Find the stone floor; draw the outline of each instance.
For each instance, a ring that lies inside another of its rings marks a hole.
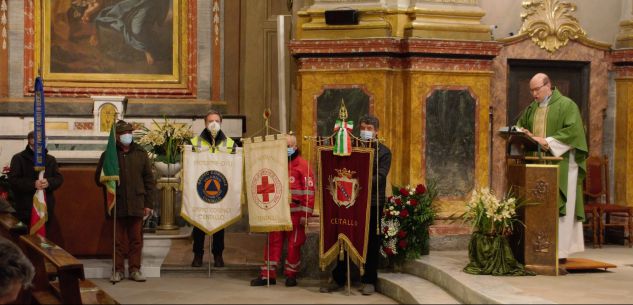
[[[109,261],[84,261],[85,274],[121,303],[332,303],[364,304],[407,303],[432,304],[485,303],[506,303],[617,304],[633,304],[633,249],[623,245],[607,245],[600,249],[593,249],[588,245],[586,251],[571,256],[586,258],[615,264],[617,268],[606,270],[596,270],[581,272],[572,272],[565,276],[494,277],[470,275],[462,271],[468,260],[467,252],[463,250],[449,251],[431,251],[430,255],[417,260],[403,273],[380,272],[378,287],[380,292],[369,297],[361,295],[357,290],[359,286],[355,284],[349,297],[344,291],[326,294],[318,293],[322,282],[314,278],[299,278],[299,286],[290,288],[283,285],[283,277],[279,278],[280,284],[269,287],[249,287],[249,281],[257,275],[266,235],[262,234],[227,233],[224,257],[227,266],[223,268],[211,268],[210,274],[206,267],[194,268],[190,267],[192,256],[189,232],[183,232],[179,236],[169,239],[153,236],[146,237],[143,266],[149,280],[145,284],[125,280],[113,286],[107,279],[109,275]],[[205,252],[205,264],[209,257]]]
[[[267,287],[249,287],[249,280],[247,276],[231,274],[214,274],[211,278],[201,277],[194,278],[186,277],[172,277],[150,278],[144,284],[125,280],[113,286],[107,279],[94,279],[93,281],[122,304],[260,304],[394,304],[398,304],[393,300],[381,294],[366,296],[361,295],[355,288],[349,296],[344,292],[320,293],[318,282],[300,281],[298,287],[286,287],[281,283]]]

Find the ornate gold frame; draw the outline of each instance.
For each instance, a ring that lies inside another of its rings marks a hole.
[[[41,67],[41,73],[46,82],[46,87],[76,88],[95,88],[95,93],[107,88],[128,88],[132,91],[145,88],[175,90],[190,89],[188,80],[190,71],[188,65],[189,40],[188,23],[188,2],[181,0],[173,0],[173,17],[172,74],[126,74],[104,73],[51,73],[51,2],[47,0],[36,0],[34,4],[34,64],[32,68],[33,75],[37,75]]]

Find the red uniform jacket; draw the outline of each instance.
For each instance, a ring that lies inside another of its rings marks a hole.
[[[297,150],[291,157],[289,164],[289,176],[291,199],[291,203],[290,207],[291,215],[294,224],[299,222],[300,218],[305,217],[310,217],[313,211],[315,194],[314,173],[306,160],[301,157]]]

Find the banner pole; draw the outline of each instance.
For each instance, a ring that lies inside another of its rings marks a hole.
[[[267,232],[267,287],[270,287],[270,232]]]
[[[350,296],[351,294],[351,285],[350,266],[350,261],[349,248],[350,247],[346,246],[346,250],[347,270],[347,296]]]
[[[116,227],[117,205],[115,202],[113,209],[114,209],[113,218],[114,218],[113,223],[113,259],[112,272],[111,281],[114,286],[116,282],[114,278],[116,271]]]
[[[380,143],[378,138],[376,138],[376,157],[375,155],[376,163],[376,186],[376,204],[377,208],[376,209],[376,234],[380,236],[380,220],[379,216],[380,210],[380,198],[379,194],[380,190],[379,175],[380,168],[379,167],[379,147]]]

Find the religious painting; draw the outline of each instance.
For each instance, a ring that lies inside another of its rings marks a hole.
[[[169,88],[176,89],[187,88],[188,40],[188,0],[40,0],[35,2],[35,72],[40,67],[47,86],[113,88]]]
[[[348,119],[354,122],[353,134],[359,137],[359,120],[361,116],[369,113],[370,107],[370,96],[361,87],[351,87],[349,88],[328,88],[323,91],[321,95],[317,97],[317,135],[325,137],[332,135],[334,132],[334,125],[339,116],[339,109],[342,101],[344,102],[348,112]]]
[[[100,127],[100,132],[109,132],[117,117],[117,110],[114,105],[110,103],[105,103],[99,111]]]
[[[427,99],[426,104],[425,145],[426,177],[437,182],[439,196],[453,199],[464,198],[474,189],[475,173],[475,155],[476,141],[475,134],[476,102],[468,90],[435,90]]]

